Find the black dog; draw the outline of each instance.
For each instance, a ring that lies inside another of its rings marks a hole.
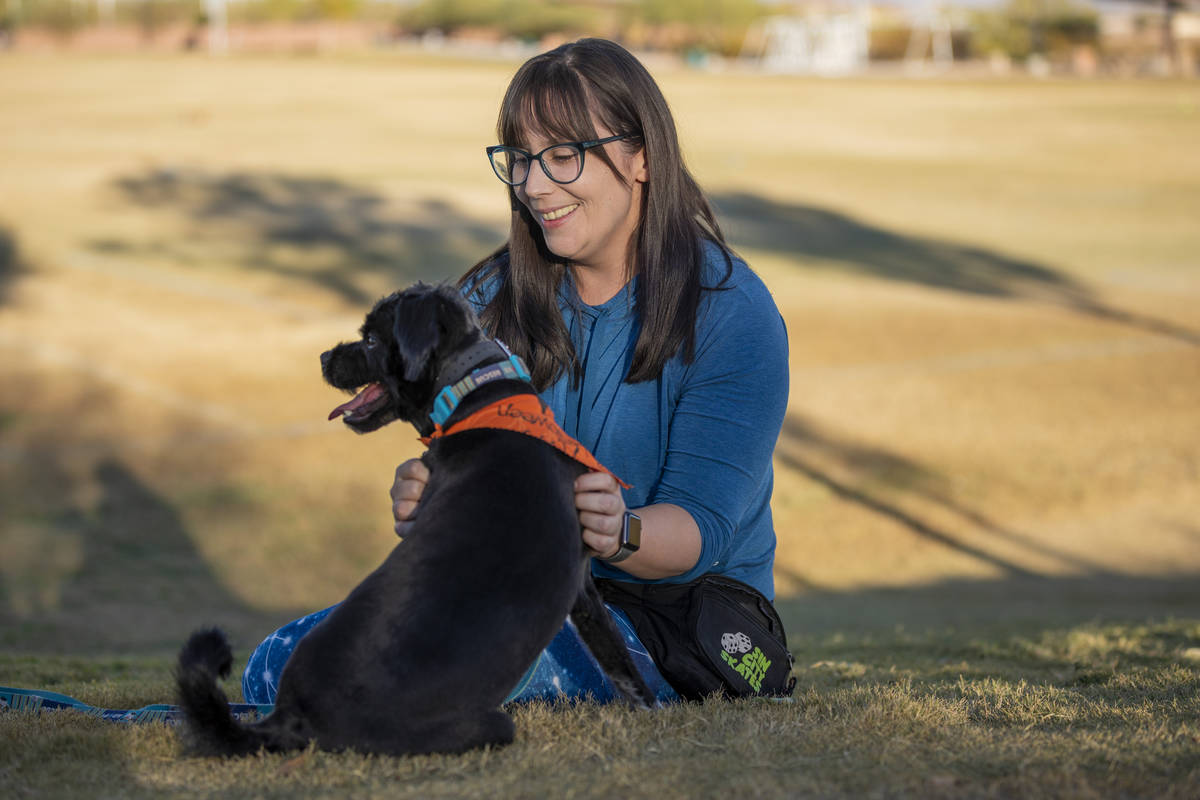
[[[334,611],[301,640],[282,671],[274,713],[248,726],[232,718],[216,678],[229,672],[232,652],[219,630],[195,632],[181,652],[177,674],[179,701],[187,716],[191,749],[200,753],[230,755],[301,748],[313,740],[321,749],[397,754],[460,751],[511,742],[515,726],[500,704],[569,615],[621,695],[634,706],[652,706],[656,700],[639,675],[591,580],[574,503],[573,480],[587,468],[539,439],[509,430],[478,429],[434,439],[424,459],[432,472],[416,517],[401,544]],[[367,316],[358,342],[341,344],[321,356],[324,379],[335,387],[361,392],[333,412],[357,432],[371,432],[399,418],[410,422],[425,436],[436,432],[430,418],[438,392],[489,365],[514,364],[508,353],[486,338],[469,306],[452,287],[419,285],[381,300]],[[509,370],[467,394],[444,424],[446,429],[495,400],[533,393],[530,383],[513,376]]]

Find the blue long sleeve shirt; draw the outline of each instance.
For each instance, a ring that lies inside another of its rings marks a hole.
[[[582,303],[568,281],[562,287],[560,307],[584,375],[576,387],[566,374],[540,394],[562,427],[593,453],[599,461],[633,487],[623,492],[627,508],[668,503],[684,508],[699,526],[702,548],[694,568],[661,582],[682,583],[712,572],[746,582],[773,599],[774,591],[772,569],[776,540],[770,507],[773,480],[772,455],[786,411],[788,388],[787,343],[785,325],[767,288],[742,260],[734,258],[732,273],[723,281],[727,265],[715,245],[708,246],[703,285],[721,288],[703,293],[697,319],[694,361],[689,364],[677,353],[655,381],[625,383],[639,328],[634,309],[637,278],[610,300],[596,307]],[[495,285],[486,278],[467,292],[478,310],[494,295]],[[601,561],[592,560],[595,576],[647,583]]]

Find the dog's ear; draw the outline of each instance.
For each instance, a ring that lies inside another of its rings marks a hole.
[[[425,370],[429,360],[440,341],[439,309],[441,305],[432,293],[421,293],[401,297],[395,309],[395,317],[393,323],[393,336],[402,362],[404,380],[410,382],[417,380]]]
[[[453,285],[441,284],[436,287],[436,295],[442,306],[439,318],[440,334],[443,342],[453,346],[467,335],[470,331],[479,327],[475,314],[465,297]]]

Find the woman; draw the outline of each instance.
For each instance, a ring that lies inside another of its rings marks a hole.
[[[494,171],[508,187],[513,213],[509,242],[466,274],[459,285],[475,306],[485,327],[527,361],[535,387],[564,429],[634,488],[623,491],[609,473],[585,473],[575,485],[583,543],[595,555],[593,571],[636,660],[660,699],[697,698],[715,690],[731,694],[776,694],[786,690],[790,666],[779,620],[770,605],[775,538],[769,506],[772,484],[771,457],[788,402],[787,345],[783,322],[764,284],[727,247],[708,203],[683,164],[672,115],[655,81],[634,57],[614,42],[587,38],[533,58],[521,67],[508,88],[498,119],[499,145],[487,149]],[[612,693],[568,624],[509,697],[513,700],[564,695],[608,699]],[[277,675],[294,640],[323,615],[322,611],[280,630],[259,647],[247,668],[244,688],[249,702],[269,702],[273,687],[262,676]],[[399,465],[391,494],[398,535],[416,514],[428,472],[416,458]]]

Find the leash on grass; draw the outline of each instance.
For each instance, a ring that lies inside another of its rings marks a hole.
[[[178,706],[166,704],[154,704],[135,709],[110,709],[91,706],[69,696],[44,690],[30,690],[0,686],[0,713],[10,711],[30,713],[36,715],[43,711],[74,710],[105,721],[128,723],[163,723],[176,726],[182,719],[183,713]],[[243,721],[250,722],[266,716],[274,709],[272,704],[229,703],[230,710],[233,715]]]
[[[0,714],[7,712],[17,712],[38,715],[43,711],[73,710],[105,721],[138,724],[148,723],[179,724],[183,718],[183,711],[179,706],[167,704],[154,704],[135,709],[110,709],[93,706],[67,695],[45,690],[33,690],[0,686]],[[266,716],[274,710],[274,704],[230,703],[229,707],[232,714],[242,722],[251,723]],[[532,679],[535,671],[542,658],[541,653],[506,699],[505,703],[512,701],[523,691]]]
[[[108,709],[89,705],[69,696],[45,690],[32,690],[0,686],[0,713],[12,711],[38,715],[43,711],[73,710],[105,721],[138,724],[157,722],[175,726],[182,721],[183,713],[179,706],[167,704],[154,704],[135,709]],[[253,722],[270,714],[274,708],[273,704],[230,703],[229,707],[232,714],[242,722]],[[517,696],[531,680],[533,673],[541,659],[540,655],[505,702]]]

